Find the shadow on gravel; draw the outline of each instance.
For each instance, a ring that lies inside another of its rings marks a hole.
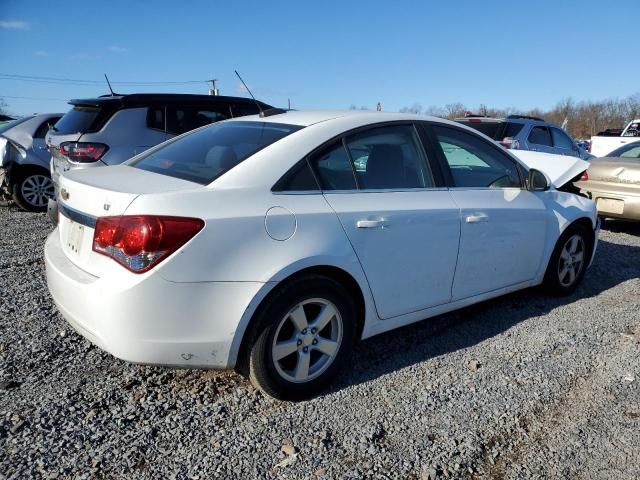
[[[595,296],[624,282],[640,277],[640,247],[613,243],[600,240],[594,261],[582,284],[575,293],[567,297],[555,297],[547,295],[541,288],[532,288],[487,301],[453,312],[428,319],[366,340],[356,345],[352,362],[353,368],[350,373],[341,377],[327,394],[355,385],[369,381],[428,359],[470,347],[506,331],[516,324],[548,313],[558,307],[581,299]]]
[[[602,229],[610,231],[616,233],[624,233],[637,236],[640,236],[640,222],[635,222],[613,219],[607,219],[602,225]]]

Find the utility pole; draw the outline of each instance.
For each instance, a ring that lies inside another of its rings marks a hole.
[[[211,87],[209,90],[209,95],[216,96],[220,95],[219,94],[219,89],[216,88],[216,85],[217,79],[211,79],[207,81],[210,82],[211,82]]]

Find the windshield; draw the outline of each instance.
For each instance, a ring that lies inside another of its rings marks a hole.
[[[255,153],[302,128],[301,126],[257,121],[234,121],[215,124],[203,129],[195,131],[168,143],[158,149],[134,160],[129,165],[145,170],[207,185]]]

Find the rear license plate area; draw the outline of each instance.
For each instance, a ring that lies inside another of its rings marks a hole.
[[[79,254],[81,250],[82,246],[82,242],[84,234],[84,225],[77,223],[78,222],[69,221],[68,231],[67,238],[67,246],[71,252],[75,254]]]
[[[622,214],[624,210],[624,200],[604,198],[598,198],[596,204],[598,210],[605,213],[618,214]]]

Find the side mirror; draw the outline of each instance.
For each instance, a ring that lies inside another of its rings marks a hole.
[[[549,190],[550,186],[550,181],[548,177],[542,172],[536,169],[530,169],[529,172],[527,182],[527,189],[532,192],[541,191],[545,191]]]

